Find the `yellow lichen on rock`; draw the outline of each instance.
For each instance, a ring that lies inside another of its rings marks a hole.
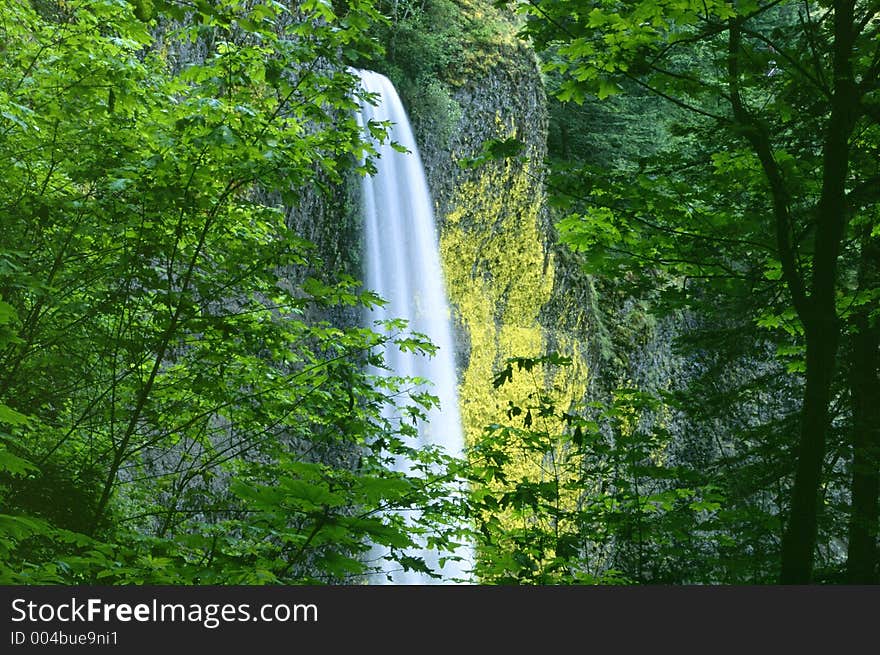
[[[516,379],[499,390],[493,390],[491,383],[494,374],[511,357],[536,357],[546,353],[549,341],[563,354],[573,357],[573,365],[557,372],[555,380],[542,380],[547,386],[567,390],[570,398],[580,400],[586,388],[586,366],[575,343],[563,334],[553,334],[551,340],[539,320],[541,310],[551,297],[554,282],[553,257],[548,252],[541,219],[544,197],[540,182],[533,176],[529,165],[512,160],[487,163],[468,180],[458,185],[443,223],[440,244],[448,295],[460,327],[466,331],[470,349],[467,365],[460,382],[462,412],[469,442],[507,409],[507,400],[524,390]],[[503,134],[505,127],[500,117],[496,116],[496,129]],[[545,372],[536,370],[534,374],[541,378]]]
[[[458,188],[451,212],[445,218],[441,247],[448,293],[460,326],[467,331],[470,345],[468,364],[463,374],[459,389],[462,414],[468,441],[472,442],[486,424],[497,421],[507,403],[502,396],[516,395],[516,388],[501,389],[502,395],[492,389],[493,373],[509,357],[532,357],[541,355],[544,335],[537,319],[542,306],[549,299],[552,286],[552,260],[546,266],[542,237],[539,231],[539,215],[542,199],[526,167],[517,167],[511,162],[492,163],[473,181],[465,182]]]
[[[558,414],[586,395],[587,367],[577,340],[541,324],[541,311],[551,298],[554,282],[554,262],[542,230],[543,189],[527,164],[508,159],[484,165],[456,187],[448,213],[443,218],[440,247],[449,298],[469,351],[459,385],[460,410],[468,445],[476,444],[487,425],[500,424],[521,426],[527,406],[537,405],[539,396],[549,397],[557,408],[556,417],[536,417],[532,428],[548,435],[546,451],[510,439],[505,448],[509,457],[504,472],[508,484],[518,480],[558,481],[560,502],[573,508],[579,493],[566,483],[577,473],[560,438],[565,428]],[[511,357],[540,357],[552,349],[572,359],[572,365],[548,368],[538,365],[527,372],[521,371],[499,388],[493,388],[493,379]],[[497,517],[505,525],[513,520],[509,512],[499,511]],[[510,407],[522,407],[523,414],[511,419]]]

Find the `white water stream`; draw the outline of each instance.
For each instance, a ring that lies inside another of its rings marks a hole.
[[[369,121],[391,121],[393,125],[386,143],[377,146],[378,157],[373,160],[378,173],[364,178],[362,189],[366,249],[365,285],[388,301],[385,306],[370,311],[368,322],[397,318],[407,319],[410,330],[426,334],[439,351],[431,358],[389,346],[385,353],[386,361],[394,375],[426,378],[433,383],[427,390],[439,398],[441,408],[430,411],[427,421],[419,422],[419,446],[439,445],[450,455],[462,457],[464,444],[458,402],[452,333],[430,195],[420,157],[406,113],[393,85],[385,76],[371,71],[357,71],[364,91],[380,94],[377,106],[362,101],[359,119],[364,126]],[[430,568],[441,573],[444,583],[454,578],[466,578],[468,569],[472,566],[470,549],[462,546],[455,554],[464,558],[462,562],[448,561],[441,568],[437,551],[425,549],[409,554],[423,558]],[[422,573],[401,571],[391,565],[385,570],[394,584],[429,584],[439,582]],[[410,152],[401,153],[391,147],[388,142],[397,142]],[[397,470],[408,471],[410,462],[397,460]],[[373,582],[387,582],[386,575],[379,575]]]

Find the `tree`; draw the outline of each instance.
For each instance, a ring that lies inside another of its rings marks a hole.
[[[572,2],[568,0],[534,0],[521,7],[527,18],[525,31],[540,47],[553,50],[546,67],[564,75],[558,97],[582,102],[589,94],[602,99],[633,85],[652,92],[686,114],[695,133],[710,135],[705,143],[679,148],[675,162],[667,157],[660,170],[646,165],[627,185],[602,183],[601,174],[590,178],[587,209],[561,223],[564,239],[581,248],[603,246],[604,257],[664,273],[664,281],[711,280],[714,292],[731,293],[751,284],[773,299],[772,280],[781,280],[790,314],[776,302],[765,305],[764,326],[789,329],[793,347],[803,345],[803,388],[793,485],[782,545],[780,582],[805,583],[811,579],[823,482],[823,465],[832,424],[830,411],[841,342],[870,333],[877,321],[877,291],[865,278],[856,283],[858,261],[869,258],[877,240],[876,215],[877,162],[877,92],[880,52],[875,4],[868,2],[754,2]],[[875,482],[871,477],[853,495],[854,521],[876,539]],[[867,436],[877,431],[859,418],[854,452],[861,463]],[[856,466],[855,477],[874,475],[876,457]],[[855,368],[849,371],[863,381],[878,375]],[[848,318],[857,306],[862,328]],[[854,409],[863,406],[856,391]]]
[[[453,506],[443,473],[420,477],[389,472],[387,454],[406,453],[426,467],[445,458],[407,446],[413,428],[383,418],[382,407],[395,402],[416,418],[436,399],[411,392],[408,380],[369,376],[366,365],[382,368],[381,348],[388,340],[427,354],[432,346],[394,322],[376,332],[329,318],[383,302],[342,271],[325,270],[313,244],[301,236],[288,210],[343,179],[373,149],[353,118],[357,105],[356,76],[332,64],[341,55],[375,48],[363,31],[378,16],[369,2],[352,2],[338,15],[326,1],[307,1],[292,9],[275,2],[139,3],[93,0],[58,3],[2,0],[0,7],[0,342],[0,549],[6,582],[90,582],[243,583],[345,580],[376,567],[362,558],[369,547],[382,546],[391,561],[412,541],[412,530],[432,530],[441,546],[451,537],[436,517]],[[411,528],[386,510],[434,504],[420,525]],[[372,136],[383,136],[382,125],[369,125]]]

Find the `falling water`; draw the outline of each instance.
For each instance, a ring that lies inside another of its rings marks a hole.
[[[407,319],[411,330],[427,335],[438,350],[432,359],[390,346],[384,356],[394,375],[426,378],[434,384],[428,391],[439,398],[441,407],[433,409],[419,426],[419,446],[438,445],[448,454],[458,457],[463,455],[463,436],[458,406],[453,342],[430,196],[421,161],[405,110],[391,82],[385,76],[369,71],[358,71],[364,91],[379,94],[376,106],[362,101],[360,119],[363,126],[370,120],[392,122],[389,139],[377,146],[378,156],[374,161],[377,172],[364,178],[362,189],[366,247],[365,284],[389,302],[371,312],[370,320]],[[448,561],[441,568],[436,551],[423,550],[411,554],[422,558],[431,569],[441,573],[444,581],[465,577],[471,561],[468,549],[463,547],[455,552],[463,561]],[[388,570],[394,584],[429,584],[437,581],[420,573]],[[404,154],[392,148],[388,142],[396,142],[410,151]],[[397,460],[397,470],[408,471],[409,462]],[[387,581],[386,575],[380,575],[375,582]]]

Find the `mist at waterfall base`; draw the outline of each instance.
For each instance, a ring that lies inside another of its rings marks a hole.
[[[383,75],[369,71],[357,71],[364,91],[379,94],[374,105],[362,100],[359,120],[364,127],[370,121],[391,121],[392,125],[385,143],[375,145],[378,156],[373,159],[377,173],[364,177],[361,188],[365,246],[365,285],[387,301],[385,305],[369,311],[368,323],[397,318],[408,320],[408,330],[426,335],[438,349],[433,358],[402,350],[390,343],[384,354],[391,375],[423,378],[433,382],[425,390],[439,398],[439,408],[433,408],[418,426],[418,447],[439,446],[449,455],[463,457],[464,442],[458,403],[453,341],[430,194],[416,144],[405,110],[391,82]],[[406,554],[423,559],[429,568],[442,576],[439,580],[420,572],[404,571],[395,562],[387,562],[383,572],[370,577],[371,584],[434,584],[469,578],[473,562],[471,548],[463,546],[454,552],[462,561],[446,560],[441,567],[442,553],[424,548]],[[395,470],[410,473],[410,463],[397,457]],[[394,408],[387,407],[386,418],[403,420]],[[410,152],[400,152],[390,146],[394,141]]]

